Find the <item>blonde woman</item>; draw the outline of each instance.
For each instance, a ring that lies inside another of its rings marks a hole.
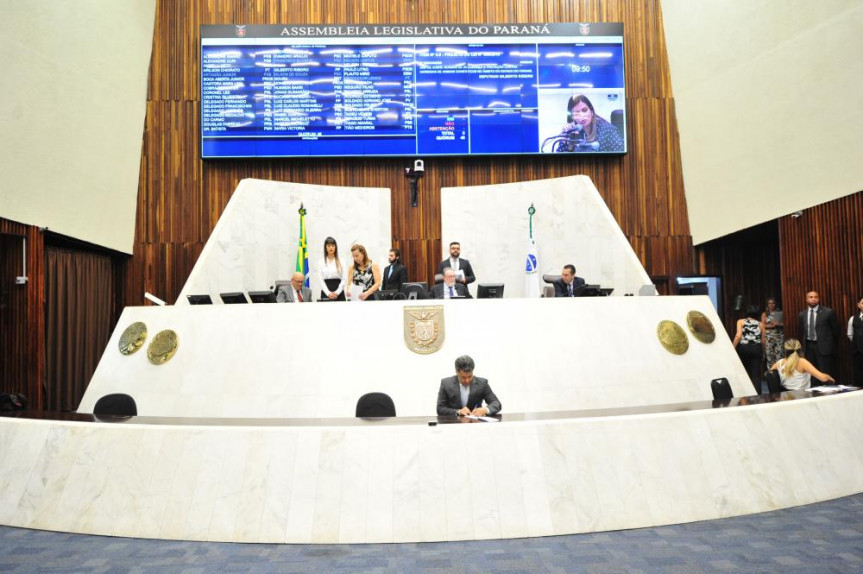
[[[382,282],[381,272],[379,266],[370,259],[364,246],[359,244],[354,244],[351,248],[351,253],[353,258],[353,262],[348,270],[348,276],[351,280],[346,289],[347,297],[351,298],[351,290],[355,288],[361,291],[358,298],[363,301],[377,299],[375,294],[379,289]]]
[[[779,371],[780,380],[783,387],[788,390],[805,390],[810,388],[812,375],[821,383],[836,383],[833,378],[815,368],[807,359],[800,357],[801,343],[795,339],[787,339],[784,344],[785,358],[776,362],[770,369]]]

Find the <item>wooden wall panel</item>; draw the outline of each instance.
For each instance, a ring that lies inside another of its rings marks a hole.
[[[591,177],[651,275],[691,274],[692,250],[683,187],[679,145],[659,0],[485,0],[466,2],[427,0],[396,2],[389,0],[292,0],[158,0],[143,147],[134,256],[126,267],[124,303],[139,305],[145,289],[173,303],[239,180],[248,177],[315,184],[383,187],[392,188],[392,242],[403,250],[412,280],[431,280],[448,238],[441,238],[440,187],[494,184],[584,174]],[[407,182],[402,173],[410,159],[274,160],[241,160],[204,162],[199,159],[199,26],[203,24],[428,23],[477,23],[564,22],[569,21],[622,21],[625,25],[629,154],[623,158],[565,156],[426,159],[426,174],[420,183],[419,207],[410,208]]]
[[[32,407],[43,408],[44,363],[45,359],[44,334],[44,237],[37,226],[26,225],[0,218],[0,236],[6,237],[2,244],[9,248],[2,251],[3,260],[0,264],[4,285],[0,289],[8,294],[0,304],[0,347],[3,347],[0,366],[0,393],[13,392],[23,392],[29,399]],[[18,286],[14,284],[15,277],[21,273],[21,240],[26,240],[27,284]]]
[[[786,331],[788,335],[800,339],[802,335],[797,322],[797,314],[805,308],[805,292],[812,290],[819,291],[822,304],[833,309],[840,323],[842,333],[839,343],[839,381],[847,383],[851,382],[850,346],[845,334],[848,319],[856,309],[856,303],[863,295],[863,191],[803,211],[800,217],[786,216],[778,220],[782,274],[781,281],[787,320]]]
[[[856,309],[856,303],[863,295],[863,191],[802,211],[799,217],[788,216],[700,245],[696,250],[698,273],[722,275],[724,286],[724,322],[729,333],[733,334],[735,321],[740,315],[731,309],[732,298],[738,294],[746,295],[753,304],[763,305],[768,297],[777,297],[786,315],[785,337],[802,338],[796,315],[805,308],[805,294],[812,289],[819,292],[822,304],[832,308],[836,314],[841,328],[838,352],[839,373],[831,373],[841,382],[851,382],[850,347],[845,334],[848,319]]]
[[[722,278],[721,316],[727,332],[732,339],[736,331],[736,321],[743,316],[745,309],[741,311],[734,311],[734,298],[740,294],[750,303],[764,307],[768,298],[775,297],[780,308],[783,308],[781,281],[778,229],[776,220],[700,245],[696,249],[697,273],[704,275],[716,275]]]

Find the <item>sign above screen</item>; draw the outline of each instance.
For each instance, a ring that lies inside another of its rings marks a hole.
[[[623,35],[622,23],[571,23],[561,24],[477,25],[369,25],[201,26],[201,133],[203,158],[278,157],[448,156],[563,153],[586,154],[621,154],[627,152]]]

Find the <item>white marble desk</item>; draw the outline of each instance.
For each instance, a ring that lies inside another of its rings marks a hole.
[[[428,427],[422,417],[392,424],[275,423],[274,419],[227,424],[213,420],[162,421],[168,424],[142,424],[142,416],[122,424],[0,417],[0,524],[71,532],[168,539],[252,542],[325,543],[403,542],[493,539],[604,531],[720,518],[812,503],[863,491],[862,392],[780,401],[725,408],[647,407],[627,413],[525,415],[522,420],[492,424],[450,424]]]

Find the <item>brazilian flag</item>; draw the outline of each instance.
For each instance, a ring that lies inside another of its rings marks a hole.
[[[309,276],[308,243],[306,230],[305,217],[307,212],[304,208],[302,202],[299,211],[300,218],[299,225],[299,239],[296,263],[296,271],[304,274],[305,279],[304,286],[310,287]]]

